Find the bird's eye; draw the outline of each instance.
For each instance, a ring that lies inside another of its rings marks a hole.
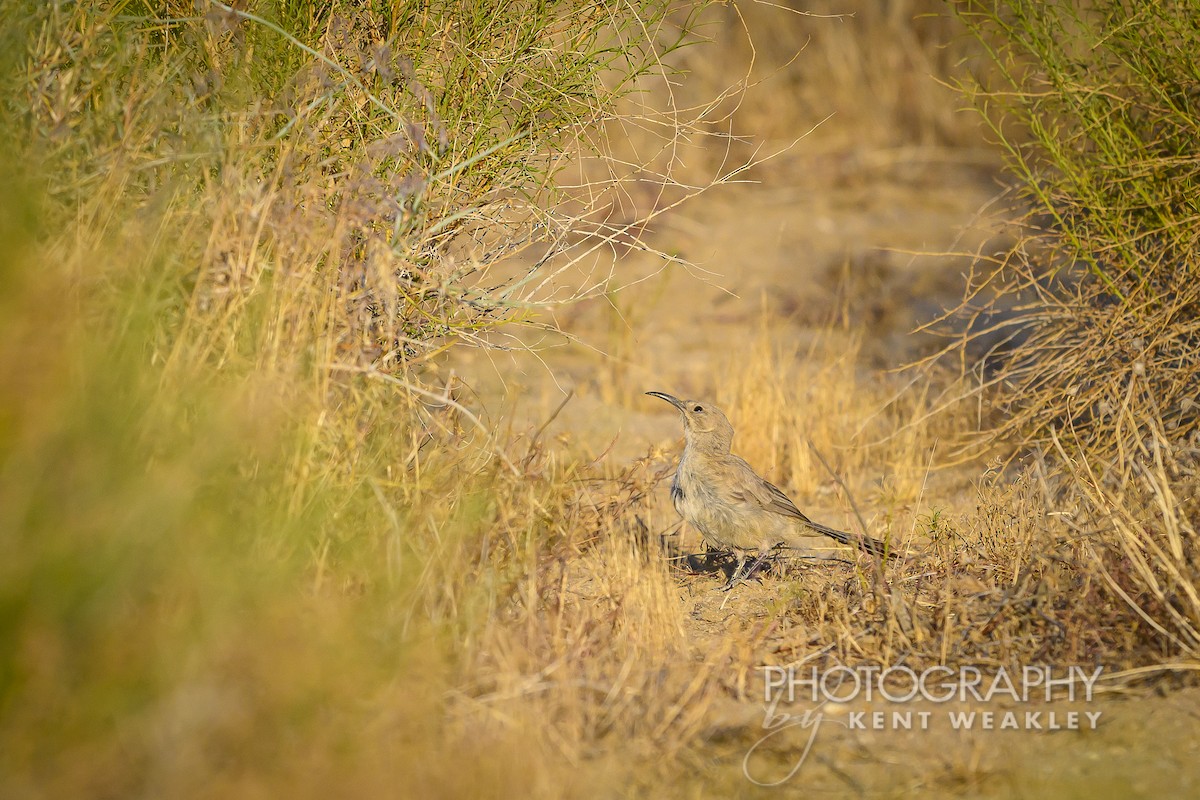
[[[703,407],[699,405],[696,405],[693,410],[693,411],[698,413],[703,411]]]

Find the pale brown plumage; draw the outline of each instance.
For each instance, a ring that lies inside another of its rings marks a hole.
[[[722,411],[708,402],[684,401],[663,392],[646,392],[674,405],[683,415],[686,443],[670,490],[677,512],[714,547],[736,552],[739,564],[725,589],[731,588],[743,578],[742,571],[751,553],[758,559],[747,575],[752,573],[773,549],[780,546],[807,549],[801,540],[816,533],[881,557],[890,556],[884,543],[869,537],[855,535],[813,522],[777,487],[759,476],[744,459],[731,453],[733,429]]]

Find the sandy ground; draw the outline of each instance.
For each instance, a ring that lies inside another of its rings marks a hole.
[[[549,310],[558,326],[579,341],[528,330],[518,335],[537,352],[457,349],[449,366],[495,419],[516,419],[515,427],[539,424],[571,391],[574,395],[547,432],[569,432],[585,447],[612,448],[608,456],[620,460],[644,454],[649,442],[666,442],[675,434],[670,409],[641,393],[653,389],[699,398],[709,395],[731,350],[747,345],[766,320],[783,324],[774,334],[784,343],[806,343],[826,327],[869,332],[863,342],[863,368],[879,369],[899,365],[934,346],[934,339],[909,332],[961,298],[962,275],[971,267],[968,254],[997,241],[997,224],[981,213],[1000,193],[992,173],[980,166],[929,164],[901,169],[888,161],[880,165],[837,153],[794,158],[764,174],[762,182],[719,186],[655,220],[642,234],[654,248],[690,261],[696,269],[668,264],[631,248],[617,256],[611,294]],[[563,284],[584,283],[582,276],[567,276]]]
[[[681,255],[701,269],[666,268],[632,249],[620,257],[615,278],[632,289],[560,309],[555,321],[582,343],[546,335],[537,354],[460,350],[452,368],[492,417],[512,419],[517,431],[538,426],[570,391],[574,395],[544,433],[620,464],[645,454],[651,445],[677,449],[681,429],[676,412],[641,392],[653,389],[702,398],[710,392],[731,349],[746,344],[765,318],[784,322],[776,334],[803,343],[831,324],[868,331],[861,358],[864,371],[891,367],[926,351],[933,343],[908,332],[957,300],[971,259],[959,254],[996,245],[999,227],[979,215],[1000,192],[992,173],[977,164],[903,165],[898,161],[825,155],[795,156],[762,183],[718,188],[657,220],[645,236],[660,250]],[[902,797],[916,792],[975,797],[1200,797],[1200,689],[1171,692],[1101,693],[1089,703],[1036,708],[1102,712],[1095,730],[953,730],[941,707],[927,730],[854,730],[843,724],[852,710],[881,710],[888,706],[833,708],[806,758],[799,758],[810,731],[802,729],[773,737],[756,752],[751,769],[761,783],[782,779],[786,794]],[[711,759],[695,767],[697,782],[707,793],[778,797],[779,788],[758,787],[745,775],[743,762],[750,747],[768,731],[763,700],[748,689],[711,720]],[[716,591],[720,577],[702,574],[678,578],[689,635],[700,649],[747,619],[768,618],[767,603],[781,580],[774,576],[736,590],[732,599]],[[994,703],[976,709],[997,712],[1032,708]],[[967,467],[959,475],[967,482],[983,468]],[[664,485],[659,502],[670,509]]]
[[[1192,797],[1200,795],[1200,779],[1195,766],[1200,755],[1200,690],[1185,689],[1162,696],[1117,698],[1101,693],[1090,700],[1019,703],[996,701],[983,705],[936,705],[926,702],[824,705],[819,723],[815,715],[802,716],[817,704],[775,707],[771,717],[762,704],[736,740],[714,745],[724,771],[740,771],[742,796],[765,796],[775,788],[755,785],[776,783],[791,790],[835,796],[903,797],[931,791],[935,796],[1095,798]]]

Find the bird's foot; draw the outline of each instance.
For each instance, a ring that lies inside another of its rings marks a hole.
[[[744,556],[740,556],[737,565],[726,584],[718,590],[728,593],[734,587],[745,580],[745,572],[746,560]]]
[[[766,563],[770,554],[769,552],[759,555],[747,568],[745,560],[740,561],[733,574],[725,585],[720,587],[719,591],[724,592],[728,592],[738,585],[749,581],[752,577],[756,576]]]
[[[758,556],[745,573],[742,580],[746,581],[758,574],[758,573],[765,565],[769,557],[770,553],[763,553],[762,555]]]

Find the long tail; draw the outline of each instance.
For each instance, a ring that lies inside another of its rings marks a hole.
[[[818,532],[846,545],[852,546],[874,555],[884,558],[894,558],[895,554],[883,542],[865,535],[853,534],[831,528],[808,520],[807,526]]]

